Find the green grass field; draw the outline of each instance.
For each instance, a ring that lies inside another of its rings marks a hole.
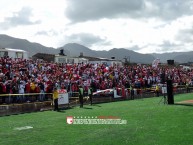
[[[69,145],[73,144],[78,145],[90,145],[94,144],[99,145],[123,145],[127,144],[132,145],[188,145],[193,144],[193,106],[189,105],[170,105],[158,104],[161,98],[162,97],[156,97],[152,98],[115,102],[110,103],[96,104],[92,106],[86,105],[82,108],[77,107],[59,112],[49,111],[30,113],[0,117],[0,144],[5,145],[56,145]],[[127,124],[97,124],[93,125],[89,124],[74,124],[70,125],[66,123],[66,116],[84,117],[107,116],[115,116],[128,121]],[[175,95],[175,102],[193,99],[193,94]],[[17,127],[23,127],[28,126],[34,127],[32,129],[20,130],[16,130]]]

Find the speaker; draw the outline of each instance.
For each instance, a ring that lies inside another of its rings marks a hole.
[[[167,80],[167,94],[168,104],[174,104],[173,90],[173,85],[172,80]]]
[[[163,72],[164,73],[161,73],[160,77],[162,85],[163,84],[164,84],[166,80],[165,79],[165,72]]]
[[[59,55],[65,56],[64,51],[65,50],[61,49]]]
[[[174,60],[167,60],[168,65],[174,65]]]

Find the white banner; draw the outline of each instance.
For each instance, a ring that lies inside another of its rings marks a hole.
[[[101,94],[102,93],[107,94],[112,92],[114,90],[112,89],[107,89],[105,90],[98,90],[98,91],[93,93],[93,95]]]
[[[59,89],[58,103],[59,105],[68,104],[69,104],[69,97],[67,92],[66,94],[66,90],[61,89],[60,91]]]
[[[167,94],[167,87],[166,86],[162,86],[162,94]]]
[[[118,90],[114,89],[114,98],[121,98],[122,96],[117,95],[117,91]]]

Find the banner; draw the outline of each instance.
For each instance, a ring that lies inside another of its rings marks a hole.
[[[59,91],[58,104],[60,105],[69,104],[69,97],[67,91],[64,89],[59,89],[61,90],[57,90]]]
[[[98,91],[93,93],[93,95],[102,94],[102,93],[107,94],[111,93],[113,90],[114,89],[107,89],[105,90],[98,90]]]
[[[162,86],[162,94],[167,94],[167,87],[166,86]]]
[[[118,90],[114,89],[114,98],[121,98],[122,96],[117,95],[117,91]]]

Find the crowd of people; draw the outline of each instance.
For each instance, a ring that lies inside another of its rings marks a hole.
[[[65,89],[72,95],[78,91],[80,84],[86,92],[90,86],[94,92],[98,90],[103,90],[113,88],[132,88],[149,88],[153,85],[160,83],[164,83],[168,79],[172,79],[173,82],[182,85],[193,85],[193,70],[185,70],[180,67],[170,66],[165,65],[165,66],[152,67],[151,65],[142,65],[140,64],[136,65],[118,66],[116,65],[112,66],[108,66],[104,64],[92,64],[90,63],[86,64],[82,63],[78,64],[71,64],[51,63],[41,60],[37,60],[15,59],[7,57],[0,57],[0,93],[3,104],[7,95],[14,94],[18,94],[18,97],[13,97],[12,102],[19,102],[32,101],[30,96],[24,94],[39,93],[39,95],[36,95],[35,100],[43,101],[47,99],[47,95],[44,93],[52,93],[54,87],[61,89]]]

